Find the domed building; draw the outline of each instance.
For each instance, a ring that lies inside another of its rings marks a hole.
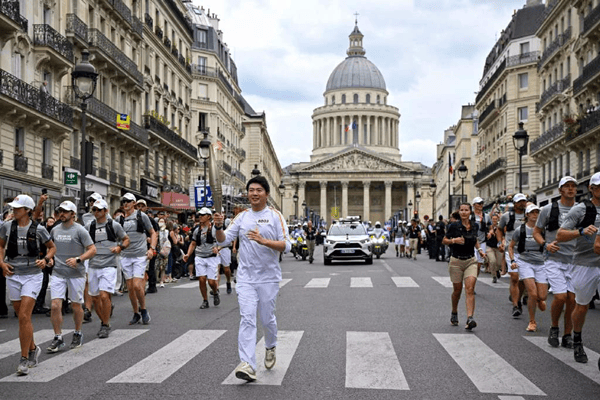
[[[399,109],[387,104],[388,94],[384,78],[377,66],[366,58],[363,43],[363,35],[356,24],[349,37],[349,46],[346,57],[333,71],[329,77],[324,94],[324,105],[315,109],[312,116],[313,124],[313,147],[310,162],[292,164],[284,169],[284,178],[280,189],[283,194],[283,211],[289,221],[317,216],[326,222],[349,215],[359,215],[365,220],[384,222],[395,217],[404,219],[418,211],[415,205],[428,206],[420,210],[431,210],[431,202],[427,203],[432,170],[420,163],[403,162],[399,147]],[[417,199],[416,194],[422,185],[424,190]],[[419,212],[423,215],[431,212]]]

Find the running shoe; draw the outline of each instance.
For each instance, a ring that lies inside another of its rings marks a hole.
[[[535,321],[530,321],[526,329],[527,332],[536,332],[537,330],[537,325]]]
[[[492,281],[492,283],[497,283],[497,279],[496,275],[494,275]]]
[[[235,375],[237,378],[251,382],[256,380],[256,373],[252,367],[246,362],[242,362],[235,370]]]
[[[200,309],[204,309],[209,308],[209,304],[207,300],[204,300],[201,306],[200,305]]]
[[[38,363],[39,356],[41,352],[41,348],[37,345],[36,348],[28,352],[28,367],[31,368],[35,367],[39,364]]]
[[[129,325],[134,325],[139,323],[141,319],[141,315],[138,313],[134,313],[134,314],[130,322],[129,321]]]
[[[588,359],[587,355],[584,350],[582,342],[575,342],[573,343],[574,349],[574,358],[576,362],[581,363],[587,363]]]
[[[267,347],[264,361],[265,367],[269,370],[273,368],[276,362],[276,347],[272,347],[273,348],[268,349]]]
[[[560,343],[558,338],[559,334],[559,328],[557,327],[551,327],[549,333],[548,339],[548,343],[553,347],[558,347]]]
[[[459,324],[458,316],[457,313],[451,313],[451,320],[450,318],[451,325],[456,326]]]
[[[521,311],[518,306],[513,306],[512,315],[513,318],[516,318],[520,316],[522,312]]]
[[[142,323],[145,325],[149,324],[151,320],[151,318],[146,308],[141,310]]]
[[[470,331],[471,330],[477,326],[477,324],[473,318],[472,317],[468,317],[466,323],[465,329]]]
[[[574,346],[572,336],[569,334],[562,336],[561,346],[564,348],[574,349],[573,348]]]
[[[58,336],[55,336],[49,347],[47,348],[47,352],[50,353],[54,353],[58,352],[58,350],[65,346],[64,340]]]
[[[107,338],[109,337],[109,333],[111,329],[109,325],[102,325],[98,334],[98,337],[101,338]]]
[[[27,357],[21,356],[19,364],[17,368],[17,375],[22,376],[22,375],[26,375],[29,373],[29,369],[28,365],[29,361]]]
[[[74,349],[82,346],[83,342],[83,333],[74,333],[70,347],[72,349]]]
[[[92,321],[92,315],[91,311],[88,308],[84,308],[84,313],[83,320],[86,324],[87,323]]]
[[[220,303],[220,298],[218,292],[214,295],[213,304],[214,302],[214,306],[218,306]]]
[[[232,289],[231,282],[227,282],[226,284],[227,288],[226,290],[227,294],[231,294],[232,293]]]

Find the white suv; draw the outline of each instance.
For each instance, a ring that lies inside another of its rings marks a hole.
[[[324,245],[324,265],[330,265],[332,260],[365,260],[367,264],[373,264],[373,259],[371,241],[363,225],[360,221],[352,220],[348,221],[342,220],[330,227]]]

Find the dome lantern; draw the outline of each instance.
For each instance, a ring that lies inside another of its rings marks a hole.
[[[362,46],[363,35],[358,28],[356,19],[355,21],[355,25],[354,29],[349,36],[349,47],[346,54],[350,57],[355,56],[364,56],[366,52]]]

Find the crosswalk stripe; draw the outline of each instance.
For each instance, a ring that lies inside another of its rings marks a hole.
[[[303,287],[306,288],[327,288],[330,282],[331,278],[313,278]]]
[[[470,334],[434,334],[435,337],[478,389],[481,393],[494,393],[520,395],[536,395],[545,396],[546,394],[542,391],[477,337]]]
[[[345,388],[376,389],[409,390],[409,387],[393,347],[391,339],[387,332],[354,332],[348,331],[346,335],[346,373]]]
[[[500,395],[502,396],[498,396],[499,400],[525,400],[525,398],[521,396],[504,396]]]
[[[0,359],[2,359],[17,353],[21,351],[19,338],[0,344]],[[36,344],[38,344],[49,341],[54,338],[54,333],[53,329],[45,329],[34,332],[34,337]],[[63,335],[71,332],[71,330],[64,330]]]
[[[0,382],[48,382],[77,368],[91,360],[102,355],[132,339],[148,331],[147,329],[124,329],[112,331],[108,339],[96,339],[89,342],[84,342],[83,346],[79,348],[71,350],[63,350],[63,354],[58,354],[39,364],[31,374],[24,376],[17,376],[16,373],[3,378]]]
[[[408,277],[403,277],[394,276],[392,279],[396,285],[396,286],[400,288],[413,287],[419,287],[419,286],[412,278]]]
[[[509,283],[498,280],[497,283],[493,283],[493,278],[489,277],[479,277],[476,282],[480,282],[490,286],[494,288],[502,289],[506,289],[510,287]]]
[[[192,282],[178,285],[173,288],[178,289],[184,289],[195,288],[199,288],[199,283],[198,281],[194,281]]]
[[[256,344],[257,375],[257,380],[252,384],[265,385],[281,385],[293,357],[298,347],[304,331],[279,331],[277,339],[276,358],[276,364],[274,368],[270,370],[265,369],[263,360],[265,353],[264,337]],[[246,382],[235,377],[235,370],[221,383],[225,385],[232,385],[245,384]]]
[[[445,287],[452,288],[453,286],[452,281],[451,283],[450,277],[446,276],[434,276],[432,278],[443,286]]]
[[[373,286],[372,282],[370,277],[351,277],[351,283],[350,287],[353,288],[372,288]]]
[[[223,330],[190,330],[149,356],[108,381],[107,383],[161,383],[182,367],[227,331]]]
[[[293,279],[282,279],[279,283],[279,287],[281,288],[291,281]]]
[[[573,355],[573,350],[560,347],[556,348],[549,346],[545,337],[530,337],[524,336],[524,338],[575,370],[579,372],[600,385],[600,376],[598,372],[596,360],[600,357],[600,354],[584,346],[586,354],[587,354],[590,361],[586,364],[575,362]]]

